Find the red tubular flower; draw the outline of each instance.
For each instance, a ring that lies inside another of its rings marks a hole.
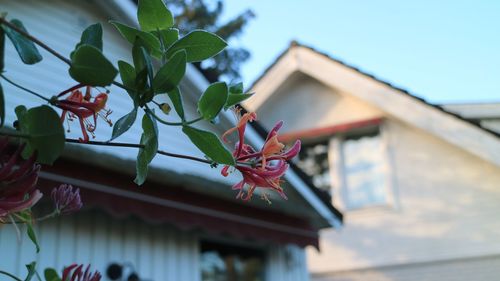
[[[54,188],[52,191],[51,196],[54,203],[57,211],[62,214],[68,214],[77,211],[82,208],[83,205],[81,199],[79,192],[79,188],[73,191],[73,186],[66,184],[61,184],[58,188]]]
[[[226,136],[238,129],[239,141],[235,147],[233,154],[237,163],[235,167],[243,175],[243,180],[232,186],[233,190],[239,190],[236,198],[246,201],[250,200],[254,192],[257,187],[268,188],[278,193],[282,198],[287,199],[287,198],[280,184],[281,178],[285,173],[290,165],[287,162],[297,155],[300,150],[301,144],[298,139],[289,150],[284,151],[284,145],[278,139],[278,130],[283,126],[283,121],[278,122],[269,133],[260,151],[256,151],[252,146],[244,143],[244,136],[245,128],[247,123],[256,119],[256,113],[246,113],[240,119],[236,127],[230,129],[224,133],[223,140],[227,142]],[[228,175],[229,166],[224,166],[221,173],[224,177]],[[263,192],[263,199],[269,201],[267,195]],[[245,187],[248,187],[245,196]]]
[[[62,281],[100,281],[101,279],[101,274],[97,271],[96,271],[92,274],[90,271],[90,265],[87,265],[87,266],[84,272],[83,269],[83,265],[72,264],[63,270]]]
[[[69,92],[72,92],[65,100],[56,100],[55,105],[63,110],[61,117],[63,123],[67,115],[68,121],[72,121],[76,118],[78,118],[82,132],[83,138],[78,139],[82,142],[88,142],[89,140],[88,132],[94,137],[95,137],[93,133],[95,131],[97,124],[97,116],[99,116],[107,122],[112,127],[112,121],[108,118],[112,111],[105,108],[108,96],[106,93],[99,93],[92,101],[91,88],[90,86],[86,86],[86,92],[85,97],[79,89],[83,86],[79,85],[73,87],[66,91],[65,91],[58,95],[61,96]],[[93,118],[93,123],[88,119]]]
[[[0,171],[0,222],[9,214],[19,212],[32,207],[41,199],[42,194],[35,186],[37,182],[40,165],[35,163],[36,155],[32,155],[29,159],[22,161],[20,154],[24,148],[24,144],[18,147],[14,154],[10,156],[4,154],[8,144],[8,139],[0,139],[0,162],[1,166]]]

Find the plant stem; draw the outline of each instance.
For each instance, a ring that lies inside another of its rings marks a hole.
[[[180,126],[192,124],[197,122],[203,120],[203,117],[200,117],[193,120],[181,122],[169,122],[164,120],[159,117],[146,105],[146,111],[150,114],[159,122],[166,125],[173,126]]]
[[[6,81],[12,85],[33,95],[37,96],[37,97],[42,99],[48,102],[50,102],[50,100],[42,95],[24,87],[14,82],[5,76],[6,75],[0,74],[0,78],[1,77]]]
[[[2,274],[8,276],[17,281],[22,281],[21,279],[7,272],[0,270],[0,274]]]
[[[35,43],[50,53],[64,62],[69,65],[71,65],[71,61],[65,57],[36,38],[24,31],[19,28],[13,24],[9,22],[4,18],[0,17],[0,23],[5,25],[22,35],[31,41]]]
[[[64,140],[68,143],[73,143],[87,145],[96,145],[105,146],[120,147],[141,148],[145,148],[145,146],[141,144],[114,142],[94,141],[90,141],[83,143],[76,139],[67,138]],[[179,154],[168,152],[162,150],[158,150],[157,153],[165,156],[177,158],[186,159],[208,164],[213,164],[213,161],[205,159],[187,155]],[[26,134],[21,134],[16,132],[12,132],[0,131],[0,135],[7,136],[23,138],[29,138],[30,136]]]
[[[66,139],[66,142],[71,143],[75,143],[79,144],[107,146],[120,147],[141,148],[145,148],[145,146],[141,144],[126,143],[116,142],[91,141],[90,141],[83,143],[76,139]],[[165,156],[177,158],[186,159],[203,163],[208,164],[213,164],[213,161],[205,159],[187,155],[179,154],[168,152],[162,150],[158,150],[157,153]]]
[[[0,17],[0,24],[5,24],[3,25],[7,26],[25,37],[50,53],[56,57],[70,66],[71,66],[71,60],[70,60],[47,45],[35,37],[24,31],[20,29],[16,26],[9,22],[4,18]],[[126,86],[118,82],[113,81],[115,82],[112,83],[116,86],[126,90],[135,92],[135,90],[127,88]]]

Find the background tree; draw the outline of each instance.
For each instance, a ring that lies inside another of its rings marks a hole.
[[[175,14],[175,24],[179,29],[182,36],[188,32],[195,29],[203,29],[209,31],[218,35],[227,41],[239,35],[250,20],[255,17],[254,13],[250,10],[246,10],[232,19],[224,23],[220,23],[220,17],[223,11],[224,6],[222,1],[188,0],[166,0],[168,6]],[[222,76],[231,80],[236,80],[240,78],[240,68],[242,64],[250,58],[250,53],[247,49],[240,47],[228,47],[223,51],[209,61],[204,61],[203,64],[199,63],[194,64],[198,69],[202,71],[208,80],[212,82],[217,81]]]

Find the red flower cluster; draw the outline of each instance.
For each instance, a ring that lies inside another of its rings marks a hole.
[[[35,186],[37,182],[40,165],[35,163],[36,156],[32,155],[29,159],[22,161],[20,155],[25,146],[24,144],[18,147],[14,154],[9,156],[4,154],[9,142],[6,137],[0,141],[0,151],[1,155],[0,164],[0,222],[4,220],[9,214],[19,212],[24,210],[30,208],[40,200],[42,194]]]
[[[52,199],[55,205],[55,208],[59,214],[68,214],[77,211],[82,208],[83,204],[80,196],[79,189],[74,190],[72,185],[65,184],[61,184],[58,188],[54,188],[51,193]]]
[[[83,269],[83,265],[72,264],[64,269],[63,271],[62,280],[65,281],[100,281],[101,279],[101,274],[97,271],[96,271],[92,274],[90,271],[90,266],[89,264],[86,268],[84,272]]]
[[[235,147],[233,154],[236,160],[236,164],[235,168],[242,174],[243,180],[235,184],[232,188],[239,191],[236,198],[246,201],[250,200],[254,192],[257,187],[266,188],[273,190],[286,200],[287,198],[280,184],[281,178],[289,167],[287,162],[298,154],[302,143],[298,139],[289,150],[285,151],[284,146],[278,139],[278,130],[283,126],[283,121],[278,122],[269,133],[260,151],[255,150],[252,146],[244,143],[244,135],[247,123],[256,119],[256,113],[246,113],[240,119],[236,127],[230,129],[224,133],[222,137],[225,142],[227,142],[227,136],[233,132],[238,131],[239,140]],[[227,176],[230,166],[224,166],[221,172],[222,176]],[[263,192],[262,197],[269,202],[267,194]],[[245,196],[245,188],[248,184],[248,188]]]
[[[80,138],[80,142],[88,142],[89,140],[88,132],[94,137],[95,137],[93,133],[95,131],[97,124],[97,116],[99,116],[107,122],[112,127],[112,121],[108,118],[112,111],[105,108],[108,96],[106,93],[99,93],[92,101],[91,88],[90,86],[86,86],[86,92],[84,96],[79,89],[83,86],[78,85],[57,95],[61,96],[69,92],[72,92],[65,100],[56,100],[55,105],[63,110],[61,117],[61,121],[64,122],[66,115],[69,121],[72,121],[76,118],[78,118],[84,139]],[[93,119],[93,123],[88,119],[92,117]]]

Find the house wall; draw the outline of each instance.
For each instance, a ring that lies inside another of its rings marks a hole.
[[[280,132],[284,133],[294,131],[324,127],[369,119],[381,116],[381,112],[375,108],[352,97],[336,91],[303,74],[296,73],[288,78],[288,82],[278,89],[276,93],[257,110],[259,121],[269,129],[273,126],[270,122],[274,120],[286,120],[285,124]]]
[[[59,273],[63,267],[73,263],[82,264],[90,264],[94,270],[98,270],[104,275],[109,264],[115,262],[121,263],[130,262],[134,267],[139,276],[147,280],[200,280],[199,259],[199,245],[196,235],[186,232],[181,232],[170,227],[150,225],[137,219],[131,218],[120,220],[112,218],[101,212],[94,211],[90,212],[81,212],[38,223],[35,228],[42,251],[36,256],[34,246],[23,231],[21,235],[20,243],[16,243],[16,232],[12,226],[0,226],[0,268],[5,271],[13,273],[20,277],[26,275],[26,269],[24,265],[36,260],[40,271],[48,267],[56,268]]]
[[[279,110],[289,130],[310,129],[348,120],[381,116],[385,118],[383,133],[387,148],[387,159],[390,171],[392,200],[387,206],[353,210],[342,210],[345,216],[345,224],[342,230],[326,230],[321,233],[320,252],[308,248],[308,264],[314,280],[493,280],[500,275],[498,264],[500,253],[500,222],[496,216],[500,211],[500,168],[466,151],[399,120],[395,117],[384,113],[355,98],[349,98],[345,92],[339,96],[352,101],[349,106],[338,101],[339,93],[310,79],[305,81],[291,77],[258,111],[262,123]],[[341,200],[336,196],[335,201]]]
[[[0,270],[9,272],[21,277],[27,274],[25,265],[36,260],[38,269],[41,273],[47,267],[55,268],[60,272],[64,267],[74,263],[81,264],[91,264],[93,270],[99,270],[104,276],[108,265],[114,262],[132,264],[139,276],[145,280],[188,280],[192,281],[201,280],[200,257],[200,232],[182,231],[166,225],[154,225],[146,223],[136,218],[129,218],[117,219],[99,211],[85,211],[37,223],[35,229],[41,249],[40,253],[36,254],[34,244],[29,240],[22,226],[18,241],[15,228],[11,225],[0,225]],[[309,280],[304,249],[293,245],[275,245],[265,247],[267,253],[266,258],[265,272],[266,280],[281,281],[300,281]],[[51,208],[43,208],[39,213],[49,213]],[[224,236],[218,236],[217,241],[224,241]],[[231,239],[231,244],[236,241]]]

